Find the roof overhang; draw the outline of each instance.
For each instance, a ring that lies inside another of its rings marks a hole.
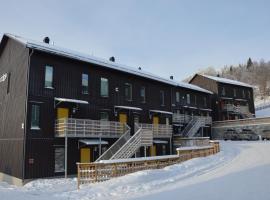
[[[114,106],[115,109],[120,109],[131,110],[138,111],[142,111],[142,109],[137,107],[123,106]]]
[[[197,107],[187,106],[183,106],[184,108],[197,109],[199,109]]]
[[[153,140],[153,143],[158,144],[168,144],[168,141],[162,140]]]
[[[210,111],[211,113],[212,109],[199,108],[199,110],[206,111]]]
[[[87,101],[74,99],[60,98],[55,97],[54,99],[56,100],[54,101],[63,102],[75,103],[82,104],[89,104],[89,102]]]
[[[249,100],[243,99],[235,99],[236,101],[240,101],[247,102]]]
[[[149,110],[150,114],[151,112],[154,113],[158,113],[162,114],[173,115],[173,113],[171,112],[159,110]]]
[[[109,143],[107,141],[95,139],[83,139],[79,140],[79,142],[84,144],[87,145],[101,145],[99,144],[103,145],[107,145]]]

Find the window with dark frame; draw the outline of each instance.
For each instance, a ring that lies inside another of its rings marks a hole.
[[[163,90],[161,90],[160,93],[160,101],[162,106],[166,105],[165,104],[165,94]]]
[[[176,94],[176,103],[179,103],[180,101],[180,92],[177,91]]]
[[[107,78],[101,77],[100,82],[100,93],[101,97],[108,97],[109,95],[109,82]]]
[[[242,97],[245,98],[246,98],[245,90],[242,90]]]
[[[146,102],[146,91],[145,87],[142,86],[140,89],[140,94],[141,102],[144,103]]]
[[[33,104],[31,107],[31,129],[39,129],[40,127],[40,106],[38,105]]]
[[[83,73],[82,76],[82,94],[87,94],[89,93],[88,89],[89,89],[88,85],[89,87],[89,79],[88,74]]]
[[[194,105],[197,105],[197,97],[198,96],[194,95]]]
[[[48,66],[48,64],[45,68],[45,88],[49,88],[52,89],[53,87],[53,68],[52,66]]]
[[[8,73],[7,76],[7,82],[8,80],[7,87],[7,94],[9,94],[10,90],[10,83],[11,79],[10,81],[11,77],[11,73]]]
[[[237,92],[235,87],[233,90],[234,96],[235,98],[237,96]]]
[[[128,83],[125,83],[125,100],[130,101],[132,101],[132,84]]]
[[[252,92],[248,91],[248,98],[251,99],[251,93]]]
[[[202,98],[204,99],[204,105],[206,108],[207,104],[207,100],[206,97]]]
[[[187,104],[190,104],[190,94],[188,94],[186,95],[187,99]]]
[[[221,91],[222,96],[225,96],[226,94],[225,87],[222,87],[222,93]]]
[[[110,113],[106,112],[102,111],[104,112],[100,112],[100,120],[103,121],[109,121],[109,114]]]
[[[64,172],[65,168],[65,148],[63,147],[56,147],[55,150],[55,170],[54,168],[55,173],[57,173]]]

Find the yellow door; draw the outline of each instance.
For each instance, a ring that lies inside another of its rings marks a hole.
[[[153,123],[154,125],[158,125],[159,123],[159,117],[158,116],[154,116],[153,119]]]
[[[80,151],[80,162],[83,163],[90,163],[91,159],[91,152],[90,148],[81,148]]]
[[[67,108],[57,108],[57,119],[66,118],[68,118],[69,114],[69,109]]]
[[[121,113],[119,115],[119,122],[123,123],[127,123],[127,114]]]
[[[156,145],[154,145],[150,147],[150,156],[156,156]]]

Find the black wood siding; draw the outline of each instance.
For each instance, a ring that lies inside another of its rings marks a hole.
[[[0,59],[0,77],[5,73],[10,73],[10,80],[6,79],[6,81],[0,83],[0,156],[1,160],[0,165],[0,171],[7,174],[23,179],[23,168],[24,146],[24,132],[25,114],[27,83],[28,63],[29,51],[21,44],[4,36],[1,44]],[[9,83],[9,93],[7,93],[8,81]]]

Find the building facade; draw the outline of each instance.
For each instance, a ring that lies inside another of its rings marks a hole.
[[[166,155],[174,153],[173,141],[179,137],[204,136],[211,136],[211,117],[212,113],[210,100],[212,92],[191,84],[175,82],[171,79],[165,79],[146,72],[140,69],[136,69],[121,65],[114,62],[95,58],[91,56],[60,48],[46,43],[36,42],[12,35],[5,34],[0,44],[0,99],[1,103],[0,154],[4,161],[0,163],[1,172],[18,178],[22,180],[76,173],[76,162],[91,162],[102,159],[124,158],[132,156],[145,156]],[[136,142],[139,138],[141,142]]]
[[[196,74],[190,81],[190,83],[194,84],[213,92],[212,98],[213,120],[215,121],[234,120],[247,118],[251,118],[255,116],[255,112],[253,91],[253,87],[245,83],[224,78],[205,75]]]

